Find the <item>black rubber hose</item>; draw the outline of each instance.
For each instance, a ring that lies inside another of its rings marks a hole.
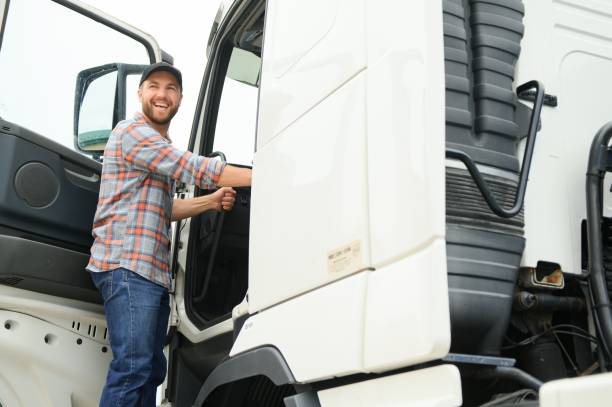
[[[196,303],[202,302],[206,295],[210,284],[210,280],[213,273],[217,253],[220,239],[225,216],[225,211],[221,208],[221,212],[217,213],[215,235],[214,233],[213,243],[209,257],[206,272],[205,278],[200,293],[191,300]]]
[[[612,136],[612,121],[600,128],[593,141],[591,147],[587,172],[586,191],[587,213],[588,257],[588,275],[593,307],[598,317],[602,339],[608,349],[612,349],[612,313],[610,307],[610,300],[607,288],[605,272],[603,264],[603,247],[601,226],[602,222],[603,181],[606,171],[606,163],[608,155],[608,144]]]
[[[225,212],[222,207],[216,218],[216,227],[213,239],[213,243],[207,265],[205,277],[200,293],[196,296],[192,298],[192,302],[197,303],[202,302],[207,293],[213,271],[217,253],[225,216]],[[220,151],[216,151],[208,155],[208,157],[220,157],[223,162],[227,162],[226,155]]]
[[[484,199],[489,207],[494,213],[503,218],[510,218],[516,216],[522,209],[533,155],[540,116],[545,94],[545,90],[542,83],[536,80],[525,83],[517,88],[517,95],[535,88],[536,92],[532,114],[530,122],[523,160],[519,178],[519,182],[513,206],[512,208],[508,209],[503,208],[494,197],[486,182],[474,162],[469,155],[460,150],[448,148],[446,150],[446,157],[462,161],[471,175],[478,187]]]
[[[477,371],[474,377],[481,379],[491,379],[495,378],[500,379],[508,379],[520,384],[528,388],[538,391],[543,384],[543,382],[527,373],[524,371],[514,367],[498,366],[492,369],[488,368]]]
[[[514,299],[513,304],[516,309],[522,311],[533,310],[556,311],[577,312],[583,310],[586,302],[581,298],[568,296],[555,296],[551,294],[543,293],[534,293],[523,291],[519,291],[514,294]]]

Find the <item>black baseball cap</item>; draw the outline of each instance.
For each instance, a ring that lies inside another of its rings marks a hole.
[[[153,73],[159,71],[165,71],[171,73],[176,79],[182,91],[182,74],[178,69],[171,65],[165,62],[159,62],[154,64],[149,65],[144,71],[141,77],[140,81],[139,86]]]

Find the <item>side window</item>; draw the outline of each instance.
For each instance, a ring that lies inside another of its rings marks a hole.
[[[31,130],[70,148],[74,148],[74,117],[75,89],[79,73],[89,68],[114,63],[137,64],[148,64],[150,60],[147,50],[143,44],[100,23],[94,21],[68,8],[48,0],[19,0],[10,2],[0,56],[0,116],[4,119]],[[78,132],[93,133],[111,128],[114,120],[113,99],[114,86],[110,83],[117,78],[116,73],[107,75],[96,82],[92,83],[81,109],[92,121],[79,126]]]
[[[136,112],[141,110],[141,105],[137,95],[137,90],[139,87],[139,83],[141,76],[141,72],[137,72],[136,74],[127,75],[126,82],[126,113],[128,118],[132,116]]]
[[[261,58],[252,52],[235,47],[232,51],[224,80],[218,111],[213,146],[213,151],[222,151],[226,156],[229,163],[242,165],[251,166],[255,147],[256,121],[257,113],[258,91]]]

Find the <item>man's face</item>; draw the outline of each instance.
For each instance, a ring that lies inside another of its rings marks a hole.
[[[147,118],[155,124],[164,125],[168,124],[177,112],[182,99],[182,92],[175,77],[171,73],[164,71],[158,71],[153,73],[143,82],[138,91],[139,99],[141,103],[143,112]]]

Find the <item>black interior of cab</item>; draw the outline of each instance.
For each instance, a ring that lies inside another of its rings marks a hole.
[[[261,57],[261,54],[263,43],[264,16],[266,14],[262,13],[258,15],[254,15],[248,24],[246,25],[244,29],[237,31],[236,40],[236,46],[244,50],[249,51]]]
[[[236,201],[232,211],[223,213],[208,211],[191,221],[185,290],[185,303],[187,312],[192,322],[200,329],[214,324],[231,316],[232,309],[246,298],[248,287],[249,228],[251,200],[251,189],[246,187],[236,188]],[[215,130],[219,106],[225,78],[233,49],[237,47],[261,57],[263,38],[264,8],[262,2],[253,12],[245,14],[241,23],[235,25],[235,29],[228,31],[215,49],[216,54],[209,57],[216,62],[207,77],[209,97],[204,108],[204,125],[201,146],[194,146],[194,151],[207,155],[213,154]],[[213,191],[196,190],[195,195],[204,195]],[[232,156],[227,156],[228,163],[232,163]]]
[[[194,291],[191,299],[200,317],[210,322],[230,314],[233,307],[241,302],[246,294],[248,281],[249,231],[250,205],[250,188],[236,188],[236,202],[231,212],[207,212],[200,215],[197,224],[197,249],[196,262],[199,266],[198,273],[194,273]]]

